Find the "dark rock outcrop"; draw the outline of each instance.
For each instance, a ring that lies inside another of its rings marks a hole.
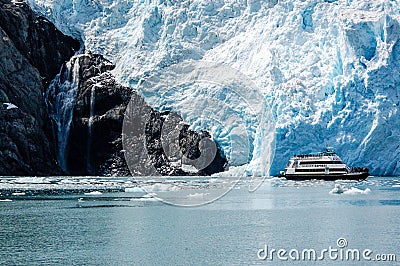
[[[45,18],[36,15],[26,3],[22,2],[11,2],[8,0],[0,0],[0,26],[5,32],[16,48],[29,62],[33,66],[38,70],[45,86],[56,76],[62,64],[69,60],[80,47],[80,43],[74,39],[57,30],[55,26]]]
[[[79,85],[74,108],[73,115],[69,137],[69,144],[66,153],[68,172],[73,175],[117,175],[124,176],[129,175],[129,171],[127,167],[122,153],[121,134],[124,113],[131,96],[131,89],[122,86],[116,83],[109,71],[115,67],[100,55],[87,55],[79,57]]]
[[[60,173],[54,155],[53,145],[46,134],[46,129],[49,121],[45,107],[43,95],[46,83],[54,77],[63,63],[69,59],[79,47],[78,42],[56,30],[54,26],[45,19],[35,15],[26,3],[16,3],[6,0],[0,0],[0,142],[0,175],[48,175]],[[19,107],[9,109],[5,103],[11,103]]]
[[[179,165],[173,164],[169,161],[162,146],[161,131],[164,122],[171,114],[161,113],[150,108],[140,96],[129,88],[119,85],[109,71],[115,67],[99,55],[88,54],[79,57],[79,86],[74,107],[69,139],[69,146],[67,150],[68,170],[71,175],[118,175],[123,176],[130,175],[130,170],[127,165],[122,144],[122,130],[125,112],[129,102],[133,101],[134,105],[131,114],[136,117],[148,116],[143,124],[135,124],[143,134],[137,139],[137,146],[131,146],[135,153],[143,151],[143,160],[135,162],[140,164],[140,169],[154,168],[158,174],[167,175],[189,175],[194,174],[207,175],[217,172],[223,171],[226,161],[219,150],[208,166],[201,170],[190,173],[182,169]],[[210,136],[207,132],[198,133],[189,129],[188,125],[182,124],[181,120],[177,120],[167,128],[166,136],[173,130],[179,130],[179,147],[180,153],[193,160],[201,156],[202,151],[199,145],[200,141],[212,143]],[[134,175],[142,175],[149,174],[144,171],[137,171]]]

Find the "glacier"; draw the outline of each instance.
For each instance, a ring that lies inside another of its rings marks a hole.
[[[228,66],[239,71],[255,83],[261,96],[260,101],[265,103],[274,121],[257,121],[233,93],[222,86],[213,86],[221,97],[225,92],[226,98],[216,98],[230,107],[219,111],[221,116],[237,115],[246,125],[250,143],[248,147],[250,156],[245,152],[231,154],[230,148],[234,137],[228,135],[232,126],[224,132],[211,123],[208,128],[234,167],[245,163],[249,166],[245,172],[249,175],[277,174],[292,154],[304,152],[320,151],[327,144],[333,147],[346,163],[368,167],[373,175],[399,175],[400,131],[399,95],[400,71],[400,2],[383,0],[214,0],[160,0],[156,1],[104,0],[27,0],[33,9],[53,22],[61,31],[78,39],[84,44],[87,51],[101,54],[117,65],[113,72],[119,82],[139,91],[155,109],[173,108],[196,129],[201,126],[202,109],[191,106],[205,106],[204,92],[208,98],[216,94],[207,94],[209,90],[189,88],[185,86],[174,86],[165,94],[143,88],[140,81],[153,73],[183,62],[201,61],[214,62]],[[271,134],[271,123],[273,123],[274,152],[264,139]],[[271,168],[265,166],[265,158],[272,160]]]

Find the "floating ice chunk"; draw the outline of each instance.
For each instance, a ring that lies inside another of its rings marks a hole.
[[[335,187],[328,193],[333,194],[344,194],[349,195],[364,194],[368,194],[372,191],[368,188],[367,188],[364,190],[353,187],[351,188],[350,189],[340,184],[335,184]]]
[[[198,169],[195,167],[191,165],[183,164],[182,163],[182,167],[181,167],[183,171],[191,173],[194,173],[198,172]]]
[[[339,184],[335,184],[335,187],[328,193],[333,194],[341,194],[345,191],[343,190],[346,189],[345,187]]]
[[[24,192],[15,192],[11,194],[14,196],[23,196],[27,194]]]
[[[395,184],[397,185],[392,185],[393,188],[400,188],[400,184]]]
[[[102,195],[102,192],[98,191],[94,191],[85,193],[83,194],[87,195]]]
[[[351,195],[362,194],[368,194],[372,191],[368,188],[367,188],[364,190],[356,188],[352,187],[354,188],[347,189],[349,190],[343,192],[343,194]]]

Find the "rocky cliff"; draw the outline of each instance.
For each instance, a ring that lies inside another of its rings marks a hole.
[[[121,176],[130,175],[130,171],[138,165],[134,165],[129,169],[126,162],[122,145],[122,131],[125,111],[130,101],[134,103],[135,109],[130,113],[137,117],[145,115],[144,109],[149,116],[146,123],[132,125],[144,133],[138,140],[137,146],[131,146],[130,150],[139,150],[140,145],[144,145],[144,160],[139,162],[141,169],[154,168],[158,174],[167,175],[186,175],[195,174],[206,175],[223,171],[226,164],[226,160],[219,150],[209,165],[203,169],[199,169],[189,172],[182,169],[182,165],[173,164],[168,159],[162,146],[161,133],[165,119],[170,115],[178,116],[175,114],[161,113],[150,108],[140,96],[129,88],[118,84],[110,72],[115,66],[100,55],[87,54],[77,56],[71,59],[70,69],[79,66],[73,75],[69,75],[70,81],[57,82],[60,84],[70,84],[74,79],[78,85],[71,117],[68,146],[65,151],[66,171],[73,175],[117,175]],[[167,129],[166,136],[173,130],[179,130],[179,149],[184,156],[193,159],[199,158],[202,151],[199,144],[202,139],[206,139],[211,142],[211,136],[206,132],[198,133],[189,129],[188,125],[182,124],[179,119]],[[145,170],[136,172],[135,175],[151,174]],[[57,97],[55,92],[49,100],[54,101]],[[68,68],[63,68],[64,72],[69,73]],[[67,76],[62,71],[59,76]],[[62,90],[58,84],[58,92]]]
[[[48,82],[56,75],[62,64],[66,61],[79,49],[80,45],[76,40],[64,35],[59,31],[47,20],[34,14],[27,4],[20,2],[13,2],[6,0],[0,0],[0,175],[46,175],[55,174],[60,172],[55,159],[55,155],[49,131],[48,117],[45,106],[43,95]]]

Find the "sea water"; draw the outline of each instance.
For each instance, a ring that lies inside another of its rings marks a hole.
[[[313,263],[320,265],[345,264],[369,264],[378,259],[374,255],[395,255],[396,262],[381,262],[382,265],[400,264],[400,177],[370,177],[364,182],[287,181],[283,179],[267,179],[257,191],[250,193],[245,183],[240,181],[229,193],[214,202],[199,207],[180,207],[168,205],[147,194],[135,186],[135,182],[128,178],[64,178],[60,177],[48,178],[27,177],[22,179],[12,178],[0,178],[0,265],[7,265],[250,265],[263,265],[290,264],[306,265]],[[346,259],[346,251],[350,249],[362,252],[370,249],[369,262],[362,257],[358,260]],[[316,257],[309,259],[301,255],[303,250],[316,250]],[[324,249],[338,250],[333,254],[323,253]],[[278,257],[278,250],[286,250],[286,255]],[[300,255],[296,258],[296,249]]]

